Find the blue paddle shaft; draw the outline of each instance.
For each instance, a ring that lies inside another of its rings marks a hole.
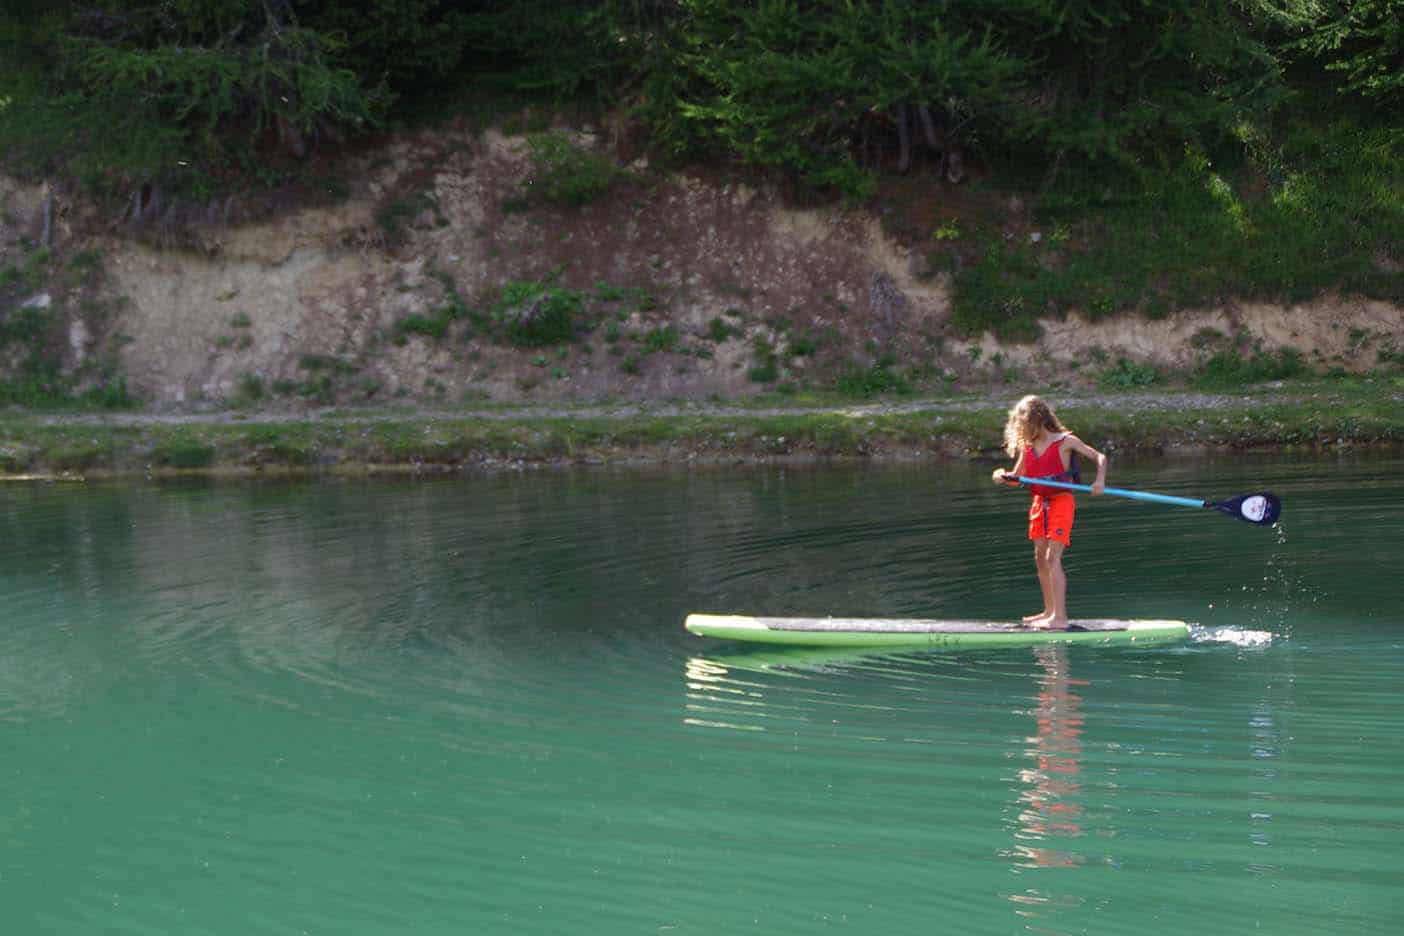
[[[1207,503],[1203,500],[1179,497],[1110,487],[1105,487],[1103,494],[1142,501],[1200,508],[1204,508]],[[1033,485],[1086,492],[1091,492],[1091,487],[1087,485],[1018,476],[1009,475],[1005,477],[1024,485]]]

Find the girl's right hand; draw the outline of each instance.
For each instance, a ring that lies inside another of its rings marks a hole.
[[[992,474],[992,481],[996,484],[1003,484],[1007,483],[1005,476],[1007,471],[1003,468],[996,468]]]

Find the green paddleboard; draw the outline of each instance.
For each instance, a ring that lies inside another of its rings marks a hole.
[[[856,647],[955,648],[1017,646],[1050,643],[1135,644],[1182,640],[1188,638],[1188,624],[1178,620],[1135,620],[1093,619],[1073,620],[1071,630],[1036,629],[1008,622],[917,619],[842,618],[791,618],[730,615],[689,614],[684,624],[687,630],[700,636],[756,643],[808,646]]]

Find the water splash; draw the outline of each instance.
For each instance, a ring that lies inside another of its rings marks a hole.
[[[1220,613],[1235,612],[1235,616],[1254,629],[1236,631],[1227,627],[1225,632],[1249,634],[1250,646],[1262,643],[1250,635],[1274,634],[1283,639],[1290,638],[1295,622],[1304,607],[1318,604],[1329,595],[1304,572],[1301,548],[1288,549],[1286,528],[1280,522],[1274,526],[1276,542],[1266,548],[1259,573],[1250,578],[1246,576],[1235,582],[1225,585],[1223,593],[1208,606],[1210,610],[1218,609]]]
[[[1271,645],[1275,635],[1269,631],[1228,626],[1220,627],[1206,627],[1199,625],[1190,625],[1190,640],[1194,643],[1226,643],[1249,649],[1263,649]]]

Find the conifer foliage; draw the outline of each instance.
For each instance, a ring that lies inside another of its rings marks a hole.
[[[496,94],[625,109],[647,128],[654,145],[689,158],[717,156],[785,172],[813,188],[861,195],[875,172],[930,168],[958,179],[962,157],[1000,155],[1048,167],[1069,157],[1141,166],[1242,138],[1244,124],[1270,121],[1305,90],[1331,89],[1369,121],[1392,121],[1404,100],[1404,0],[522,0],[0,0],[0,159],[7,170],[66,174],[103,187],[159,178],[197,191],[273,176],[329,143],[349,140],[426,110],[427,103]]]

